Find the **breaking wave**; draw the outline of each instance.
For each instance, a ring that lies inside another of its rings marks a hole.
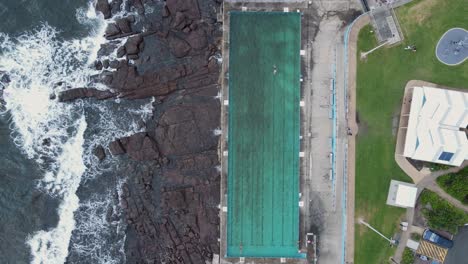
[[[103,192],[81,201],[77,194],[78,189],[85,180],[95,178],[106,167],[100,165],[92,150],[99,145],[106,146],[114,138],[127,136],[142,130],[139,120],[149,118],[152,111],[152,101],[146,101],[141,105],[117,111],[119,102],[96,103],[91,100],[87,101],[78,100],[72,103],[59,103],[56,97],[58,93],[71,87],[90,87],[103,88],[98,84],[94,84],[91,77],[100,73],[92,67],[101,45],[106,41],[103,36],[107,24],[101,16],[97,16],[91,2],[87,9],[78,9],[77,18],[81,24],[92,27],[89,36],[79,39],[65,40],[61,38],[58,30],[45,23],[34,30],[13,38],[0,32],[0,73],[5,72],[8,76],[8,83],[0,83],[0,87],[3,91],[4,108],[11,119],[12,138],[17,147],[28,157],[39,164],[44,175],[37,183],[37,188],[61,200],[58,210],[59,219],[56,227],[48,230],[40,230],[29,236],[26,242],[31,249],[32,263],[64,263],[71,250],[90,263],[120,263],[124,257],[123,245],[126,236],[123,232],[124,224],[121,220],[104,221],[109,207],[113,207],[112,214],[115,219],[121,219],[120,212],[116,206],[119,199],[114,199],[112,193],[120,193],[120,188],[124,180],[120,180]],[[118,238],[120,254],[115,254],[113,248],[117,245],[105,245],[106,233],[114,232]],[[99,117],[90,123],[87,112],[91,112]],[[92,136],[87,136],[89,130],[93,130]]]

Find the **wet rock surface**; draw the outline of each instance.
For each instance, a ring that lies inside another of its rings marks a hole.
[[[93,151],[93,153],[99,160],[100,161],[104,160],[106,156],[105,149],[101,146],[96,147]]]
[[[111,16],[111,8],[107,0],[97,0],[96,5],[96,11],[98,11],[102,13],[106,19],[110,18]]]
[[[102,100],[103,99],[107,99],[115,96],[115,93],[114,93],[110,91],[103,91],[92,88],[74,88],[59,93],[58,97],[59,101],[63,102],[70,101],[77,99],[88,98],[94,98]]]
[[[119,161],[128,179],[123,186],[120,202],[127,225],[126,249],[127,263],[204,263],[211,260],[213,253],[219,254],[219,202],[220,174],[218,170],[218,137],[212,132],[220,126],[220,102],[216,97],[220,89],[218,82],[221,65],[216,60],[220,53],[219,48],[221,41],[221,24],[215,20],[221,4],[213,0],[182,0],[152,1],[129,0],[125,8],[135,11],[137,17],[131,16],[117,19],[108,25],[105,36],[108,40],[125,40],[120,48],[110,45],[102,47],[102,55],[114,47],[120,60],[104,59],[95,63],[95,68],[101,72],[95,79],[109,87],[110,91],[102,91],[92,88],[76,88],[58,94],[59,100],[64,102],[82,98],[110,99],[115,98],[131,99],[154,98],[153,117],[144,123],[145,131],[123,138],[115,138],[109,145],[96,148],[94,153],[99,160],[112,158]],[[122,7],[115,2],[97,1],[97,9],[110,19]],[[106,148],[110,154],[106,158]]]

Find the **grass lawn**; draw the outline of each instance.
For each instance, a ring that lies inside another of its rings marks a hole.
[[[357,139],[356,164],[356,217],[362,217],[372,225],[388,236],[392,236],[397,228],[399,218],[405,213],[404,209],[389,206],[385,205],[389,183],[391,179],[411,181],[399,168],[394,159],[396,136],[392,131],[392,124],[394,119],[400,112],[401,101],[406,83],[410,80],[415,79],[423,80],[447,86],[468,88],[468,63],[453,67],[444,65],[438,61],[435,55],[435,49],[437,42],[444,32],[453,27],[462,27],[468,25],[468,16],[466,16],[466,0],[452,0],[448,1],[424,0],[415,1],[396,10],[405,38],[404,43],[396,47],[380,49],[369,55],[366,61],[358,61],[357,78],[357,108],[360,124],[360,129]],[[389,247],[388,242],[364,227],[357,225],[356,230],[355,253],[355,264],[373,264],[388,263],[388,259],[395,250]],[[358,43],[358,52],[371,50],[377,43],[369,25],[361,30]],[[405,51],[404,47],[411,44],[417,46],[417,52]]]

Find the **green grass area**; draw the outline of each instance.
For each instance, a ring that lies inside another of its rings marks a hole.
[[[299,144],[300,114],[299,110],[300,90],[300,46],[301,18],[299,13],[267,12],[230,12],[229,103],[228,209],[228,237],[227,254],[231,257],[303,257],[298,252],[299,230]]]
[[[427,218],[429,227],[435,229],[448,231],[453,234],[457,233],[458,227],[463,225],[468,222],[468,215],[462,210],[453,206],[453,205],[437,195],[437,194],[428,190],[424,190],[419,197],[420,201],[424,206],[422,213],[426,219]]]
[[[443,189],[449,194],[460,201],[464,204],[468,204],[468,166],[466,168],[457,173],[453,173],[439,177],[437,180],[438,185]]]
[[[437,1],[432,0],[415,1],[396,10],[402,29],[405,34],[405,40],[401,45],[390,48],[382,48],[369,55],[366,60],[358,62],[357,77],[357,108],[360,124],[360,129],[357,139],[356,162],[356,217],[362,217],[385,235],[390,236],[396,231],[399,219],[405,213],[404,209],[387,206],[385,203],[389,185],[391,179],[406,181],[412,180],[400,170],[394,159],[396,136],[392,132],[392,126],[393,118],[399,115],[404,88],[408,81],[414,79],[423,80],[447,86],[468,88],[468,63],[453,67],[447,66],[439,62],[435,55],[435,49],[437,42],[444,32],[451,28],[467,25],[468,21],[466,14],[466,0]],[[355,252],[355,264],[374,264],[387,263],[390,256],[394,251],[385,240],[366,228],[356,225]],[[359,35],[358,46],[358,52],[370,50],[377,45],[374,34],[369,26],[362,29]],[[404,50],[406,45],[417,45],[417,53]]]

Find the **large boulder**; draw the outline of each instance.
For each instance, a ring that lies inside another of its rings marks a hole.
[[[132,31],[130,24],[130,22],[125,18],[121,18],[116,21],[116,22],[119,29],[124,33],[131,33]]]
[[[159,160],[159,153],[155,142],[144,132],[138,133],[129,137],[123,138],[120,141],[129,156],[134,160],[140,161],[145,160]]]
[[[120,34],[121,32],[118,26],[114,23],[110,23],[107,27],[105,33],[105,37],[107,38]]]
[[[143,41],[143,37],[142,37],[138,35],[137,36],[133,36],[129,38],[125,44],[125,49],[127,54],[132,55],[138,54],[140,50],[139,51],[139,46]]]
[[[170,14],[176,14],[177,11],[184,12],[185,16],[186,14],[189,19],[196,19],[200,18],[200,13],[199,9],[198,2],[197,0],[166,0],[166,5],[169,10]]]
[[[175,16],[172,22],[172,28],[179,30],[182,30],[187,24],[186,16],[184,13],[177,11],[179,12],[176,12]]]
[[[117,58],[123,58],[121,57],[125,56],[126,52],[125,44],[124,46],[120,46],[117,50]]]
[[[111,9],[111,13],[115,15],[116,14],[121,11],[121,6],[123,2],[123,0],[112,0],[110,4]]]
[[[168,36],[169,47],[171,52],[174,56],[178,58],[185,57],[190,52],[191,48],[191,46],[184,40],[180,38],[173,34],[172,34]]]
[[[206,47],[208,43],[207,38],[206,32],[202,29],[201,28],[197,28],[196,30],[190,32],[186,40],[191,47],[198,50],[202,49]]]
[[[109,144],[109,150],[111,154],[115,156],[116,155],[120,155],[125,153],[125,149],[123,147],[119,139],[117,139]]]
[[[131,159],[138,161],[151,160],[159,160],[160,156],[156,143],[153,139],[148,136],[146,132],[140,132],[142,133],[137,133],[128,137],[121,138],[114,141],[110,143],[109,148],[110,152],[114,155],[119,155],[127,153]]]
[[[164,156],[181,155],[192,153],[197,153],[207,149],[215,148],[218,142],[212,131],[217,128],[219,121],[219,113],[211,110],[216,109],[217,105],[213,99],[213,102],[202,103],[191,105],[176,105],[169,108],[163,113],[159,119],[158,125],[155,131],[155,139],[158,144],[159,149]]]
[[[110,91],[104,91],[98,90],[94,88],[74,88],[64,91],[60,92],[58,96],[60,102],[64,102],[85,98],[95,98],[101,100],[111,98],[117,95]]]
[[[104,160],[106,156],[104,148],[100,145],[96,147],[93,151],[93,153],[99,160],[100,161]]]
[[[105,19],[106,19],[110,18],[112,14],[111,13],[111,8],[107,0],[97,0],[95,9],[103,14]]]
[[[162,16],[164,18],[166,18],[170,16],[170,12],[167,6],[165,5],[163,9]]]

